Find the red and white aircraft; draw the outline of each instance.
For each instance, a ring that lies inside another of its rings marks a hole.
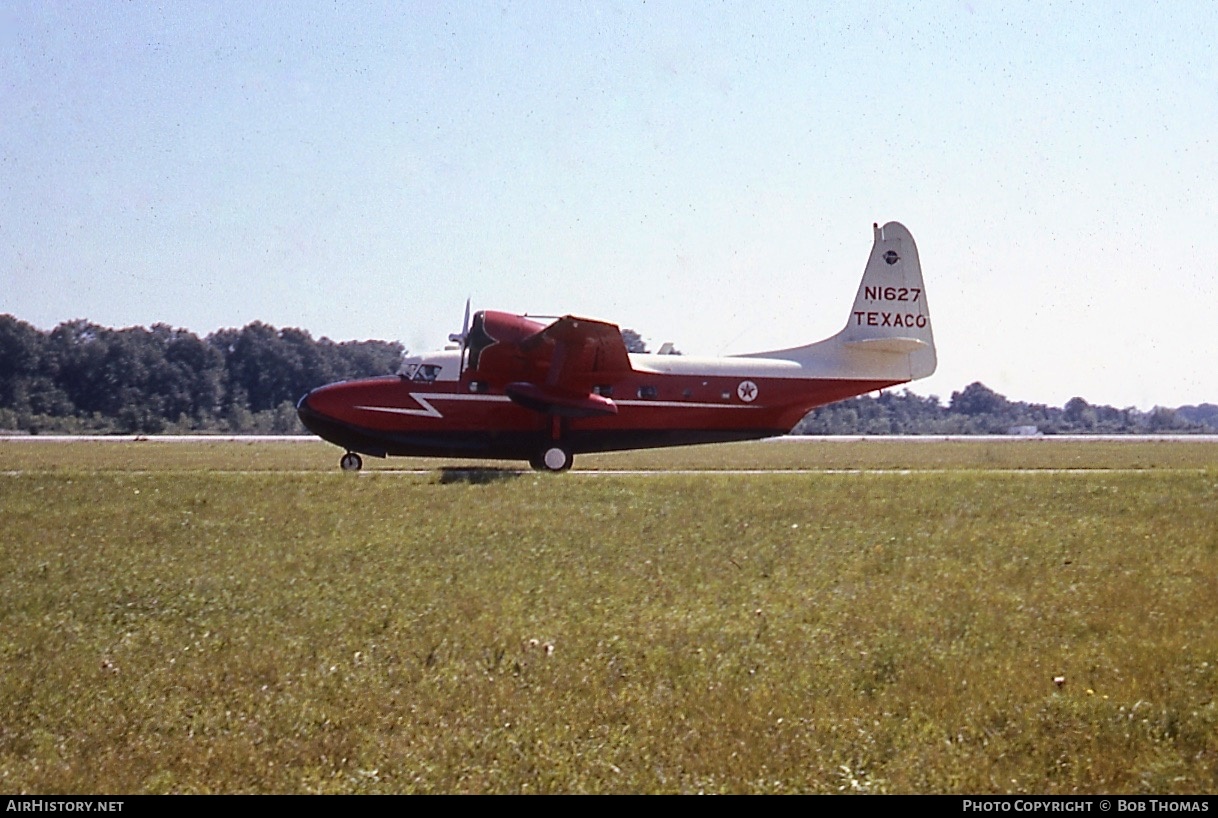
[[[928,376],[936,369],[936,354],[918,254],[913,238],[904,225],[894,222],[874,227],[874,244],[845,327],[828,339],[801,347],[720,358],[628,353],[617,325],[568,315],[546,325],[521,315],[481,310],[461,334],[450,337],[460,348],[405,359],[398,375],[330,384],[307,393],[297,405],[301,421],[315,434],[347,450],[340,463],[345,471],[362,468],[360,453],[373,456],[404,455],[528,460],[535,469],[566,471],[579,453],[754,439],[786,434],[811,408]]]

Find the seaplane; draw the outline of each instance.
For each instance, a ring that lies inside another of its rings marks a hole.
[[[404,357],[397,375],[335,383],[314,389],[300,399],[297,412],[307,430],[344,449],[339,466],[346,471],[360,471],[363,456],[417,456],[528,461],[538,471],[562,472],[572,467],[575,454],[759,439],[787,434],[810,410],[829,403],[927,377],[935,371],[937,358],[918,252],[911,233],[898,222],[874,226],[873,246],[845,326],[832,337],[804,346],[723,357],[629,353],[616,324],[570,315],[546,322],[529,316],[489,310],[475,312],[471,324],[468,301],[461,333],[450,335],[451,348],[436,353]]]

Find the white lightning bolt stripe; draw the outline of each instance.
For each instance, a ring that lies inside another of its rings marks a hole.
[[[359,410],[424,417],[439,418],[444,416],[425,399],[414,395],[415,400],[424,408],[420,409],[411,409],[398,407],[364,406],[364,405],[353,407]]]
[[[505,396],[452,393],[438,393],[427,395],[416,393],[410,393],[410,397],[418,403],[423,409],[412,409],[400,407],[372,406],[364,405],[353,407],[360,410],[434,418],[442,418],[443,414],[432,405],[431,401],[442,400],[489,402],[507,402],[511,400]]]

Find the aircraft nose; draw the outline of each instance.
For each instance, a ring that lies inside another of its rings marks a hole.
[[[297,411],[303,422],[305,414],[311,410],[309,406],[309,399],[312,394],[312,390],[301,396],[296,405]]]
[[[325,416],[322,412],[320,412],[312,405],[311,400],[317,390],[311,390],[301,397],[297,403],[296,407],[298,416],[303,425],[310,431],[316,434],[320,434],[317,429],[319,421],[323,420]]]
[[[354,401],[351,394],[352,383],[341,382],[314,388],[302,396],[297,403],[297,413],[302,423],[312,432],[326,439],[330,439],[332,435],[330,431],[337,424],[349,422],[350,409]]]
[[[297,411],[303,422],[308,417],[312,418],[333,419],[341,417],[346,406],[351,403],[346,390],[349,384],[345,383],[337,383],[317,387],[312,389],[302,396],[297,403]]]

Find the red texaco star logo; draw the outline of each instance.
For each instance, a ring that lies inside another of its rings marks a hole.
[[[743,381],[738,385],[737,394],[740,399],[745,402],[752,402],[758,396],[758,387],[753,381]]]

